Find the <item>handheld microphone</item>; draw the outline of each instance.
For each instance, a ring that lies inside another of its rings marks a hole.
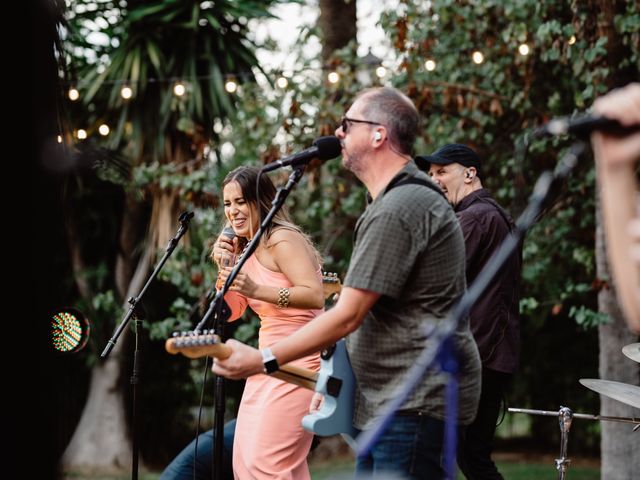
[[[221,233],[230,240],[234,240],[232,239],[236,236],[235,232],[232,227],[225,227]]]
[[[315,158],[322,160],[328,160],[337,157],[341,152],[341,144],[338,138],[334,136],[324,136],[317,139],[313,142],[313,146],[302,151],[266,165],[260,170],[263,172],[269,172],[286,166],[290,166],[294,167],[307,164]]]
[[[551,136],[569,134],[582,138],[586,138],[594,131],[601,131],[618,136],[625,136],[640,131],[640,125],[623,126],[616,120],[601,116],[596,116],[588,114],[582,114],[574,117],[566,117],[553,119],[543,126],[534,131],[534,136]]]

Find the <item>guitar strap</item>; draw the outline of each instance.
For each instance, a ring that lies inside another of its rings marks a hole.
[[[393,180],[389,183],[385,189],[385,193],[386,193],[393,188],[404,185],[411,184],[421,185],[429,188],[440,195],[446,200],[446,196],[444,194],[437,186],[430,182],[426,180],[414,177],[401,177]],[[367,191],[367,202],[371,204],[372,198]]]

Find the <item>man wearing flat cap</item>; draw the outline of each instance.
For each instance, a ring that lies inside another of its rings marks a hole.
[[[505,394],[519,363],[520,347],[519,291],[522,250],[521,244],[491,282],[480,299],[475,303],[470,312],[470,325],[479,350],[482,362],[482,383],[480,403],[476,418],[461,436],[458,448],[458,465],[468,480],[503,479],[491,458],[496,425]],[[511,234],[515,223],[482,185],[482,172],[480,158],[474,150],[463,144],[446,144],[430,155],[415,157],[415,163],[423,170],[427,172],[443,191],[456,212],[465,239],[467,285],[471,284],[506,237]]]

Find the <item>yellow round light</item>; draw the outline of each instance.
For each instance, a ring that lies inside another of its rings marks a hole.
[[[434,71],[436,67],[436,63],[434,60],[430,59],[429,59],[425,61],[425,67],[427,71]]]
[[[131,98],[132,98],[133,93],[132,89],[128,86],[124,86],[121,90],[121,96],[122,98],[127,100]]]
[[[77,138],[82,140],[87,138],[87,132],[83,129],[79,129],[77,132]]]
[[[479,51],[474,51],[472,55],[472,59],[474,63],[479,64],[483,63],[484,59],[484,55]]]
[[[173,91],[176,96],[182,96],[185,94],[186,90],[186,89],[185,85],[179,82],[175,84],[173,88]]]
[[[530,49],[528,45],[526,44],[521,44],[518,48],[519,53],[524,56],[526,56],[530,53]]]
[[[329,82],[333,84],[338,83],[340,79],[340,75],[336,72],[330,72],[327,77]]]
[[[572,45],[576,43],[576,39],[575,35],[573,35],[569,38],[568,43],[570,45]]]
[[[386,75],[387,71],[385,67],[381,66],[380,66],[376,68],[376,74],[379,78],[383,78]]]
[[[98,129],[99,133],[103,136],[107,136],[109,134],[110,130],[109,126],[105,124],[101,124]]]
[[[282,89],[286,88],[288,85],[288,81],[286,77],[282,76],[280,76],[276,81],[277,86]]]
[[[71,87],[68,92],[68,96],[70,100],[74,101],[78,100],[80,95],[78,90],[74,87]]]
[[[238,87],[237,83],[233,80],[230,80],[225,83],[225,89],[228,93],[232,93],[236,92]]]

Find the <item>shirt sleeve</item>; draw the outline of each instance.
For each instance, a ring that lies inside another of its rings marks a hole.
[[[484,240],[484,235],[482,227],[475,215],[469,214],[465,215],[464,213],[457,215],[463,235],[465,247],[465,264],[467,272],[473,271],[474,266],[473,261],[478,258],[478,252],[483,248]]]
[[[416,243],[412,238],[411,230],[398,216],[385,212],[381,212],[364,221],[358,228],[356,241],[349,268],[345,280],[345,286],[373,291],[377,293],[395,298],[399,298],[414,265],[416,253]]]

